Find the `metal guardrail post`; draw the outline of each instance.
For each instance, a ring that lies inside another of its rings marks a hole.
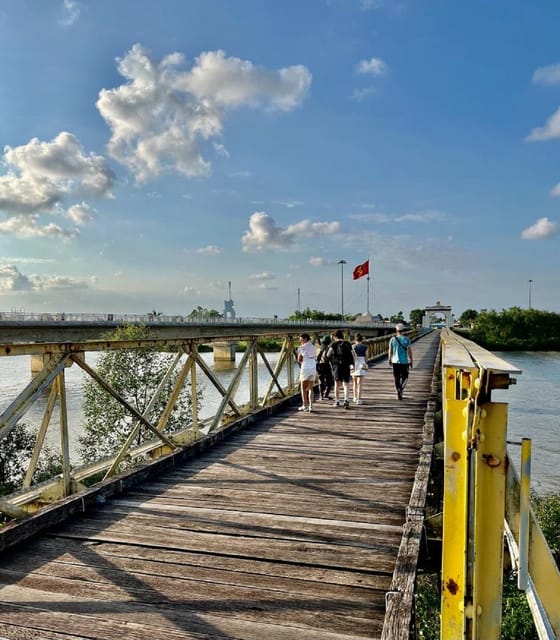
[[[444,480],[442,569],[441,640],[461,639],[465,638],[465,624],[464,605],[466,597],[466,557],[468,518],[468,464],[466,403],[462,398],[462,372],[454,368],[444,368],[442,391],[443,398],[444,458]]]
[[[524,591],[527,589],[529,576],[528,569],[529,535],[530,503],[531,454],[531,439],[523,437],[521,449],[521,469],[520,492],[520,513],[519,536],[519,557],[518,588]]]
[[[501,633],[501,608],[503,573],[503,551],[507,458],[506,454],[507,404],[491,402],[491,391],[496,388],[506,388],[512,381],[510,374],[519,370],[471,342],[444,331],[443,337],[443,364],[444,477],[441,640],[499,640]]]

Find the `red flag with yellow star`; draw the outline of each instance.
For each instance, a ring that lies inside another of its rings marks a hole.
[[[369,274],[369,259],[363,263],[355,267],[353,271],[353,279],[355,280],[360,278]]]

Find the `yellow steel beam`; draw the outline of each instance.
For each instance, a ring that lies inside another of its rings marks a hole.
[[[466,560],[468,516],[468,400],[463,399],[463,389],[461,383],[463,372],[452,367],[443,367],[444,378],[442,387],[443,397],[444,459],[444,485],[443,522],[441,626],[443,640],[464,640],[465,626],[464,605],[466,593]]]
[[[473,493],[474,509],[472,547],[473,586],[472,605],[468,613],[472,616],[472,632],[468,637],[474,640],[496,640],[500,639],[501,619],[501,607],[503,576],[503,560],[506,471],[507,467],[506,456],[507,404],[486,402],[479,407],[475,418],[476,442],[472,452],[471,459],[474,466],[474,482]]]

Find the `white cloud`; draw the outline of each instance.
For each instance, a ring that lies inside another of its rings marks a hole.
[[[222,144],[220,144],[215,142],[214,141],[213,146],[217,154],[223,157],[228,158],[230,157],[230,154],[226,147]]]
[[[15,147],[5,146],[3,164],[8,171],[0,177],[0,210],[9,217],[0,225],[3,233],[17,234],[22,237],[40,236],[47,237],[74,237],[77,231],[63,229],[58,225],[44,223],[44,215],[65,216],[64,205],[66,199],[78,196],[109,197],[114,177],[104,158],[93,154],[86,155],[77,138],[67,132],[62,132],[48,143],[34,138],[28,144]],[[75,212],[69,210],[67,216],[75,220]],[[84,202],[77,207],[88,207]],[[86,221],[82,214],[81,220]]]
[[[54,238],[71,239],[79,235],[78,229],[66,229],[54,223],[42,224],[38,215],[17,215],[0,222],[0,234],[11,235],[21,238]]]
[[[560,137],[560,107],[553,115],[548,118],[544,126],[533,129],[526,139],[529,141],[545,141],[554,138]]]
[[[560,224],[555,222],[550,221],[546,216],[542,218],[538,219],[536,223],[521,232],[521,238],[525,240],[536,240],[551,237],[560,233]]]
[[[314,256],[309,259],[309,264],[314,267],[330,266],[338,264],[338,260],[334,259],[326,259],[322,257]]]
[[[313,266],[318,267],[322,266],[325,263],[324,258],[320,257],[311,257],[309,260],[309,264]]]
[[[550,195],[554,197],[560,197],[560,183],[559,183],[551,190]]]
[[[276,279],[276,274],[268,272],[263,272],[259,273],[250,275],[250,279],[261,280],[271,280]]]
[[[2,256],[0,260],[1,263],[7,263],[11,265],[15,263],[24,264],[44,264],[53,263],[56,261],[51,258],[27,257],[10,257]]]
[[[422,211],[402,215],[395,218],[395,221],[401,223],[419,223],[424,224],[434,222],[441,222],[447,219],[447,215],[445,213],[438,211]]]
[[[171,53],[158,63],[150,58],[149,52],[139,44],[135,44],[118,63],[118,71],[128,82],[114,89],[100,90],[97,108],[112,130],[108,150],[112,157],[129,168],[140,183],[168,169],[189,177],[208,176],[212,165],[202,156],[201,143],[221,135],[226,111],[233,108],[256,107],[286,111],[294,109],[302,102],[311,82],[311,74],[304,66],[294,66],[272,71],[254,66],[251,62],[225,56],[224,51],[204,52],[196,59],[190,70],[179,70],[185,59],[181,53]]]
[[[296,207],[301,206],[305,203],[302,201],[294,200],[291,200],[287,201],[279,201],[275,202],[275,203],[290,209]]]
[[[537,84],[552,85],[556,84],[560,84],[560,64],[555,64],[537,68],[533,75],[532,79],[533,83]]]
[[[385,62],[378,58],[372,57],[373,58],[361,60],[358,64],[356,70],[357,74],[362,74],[375,76],[379,76],[384,75],[387,71],[387,66]]]
[[[249,61],[233,57],[226,57],[223,50],[203,52],[195,61],[190,73],[183,75],[178,79],[177,86],[181,87],[200,100],[210,100],[213,104],[229,108],[245,106],[262,106],[274,110],[291,111],[300,104],[311,83],[311,75],[308,69],[301,65],[283,68],[277,71],[271,71],[254,65]]]
[[[7,265],[0,265],[0,291],[5,292],[29,291],[32,289],[32,285],[28,277],[20,272],[15,265],[5,264]]]
[[[414,212],[400,215],[388,214],[383,212],[357,213],[348,215],[350,218],[364,223],[368,222],[378,224],[401,223],[409,223],[426,224],[434,222],[441,222],[448,219],[448,215],[443,212],[435,210]]]
[[[188,294],[191,293],[200,294],[200,290],[199,290],[194,287],[187,285],[183,288],[183,292]]]
[[[32,275],[28,277],[32,283],[34,291],[35,290],[70,289],[81,289],[88,288],[96,282],[96,277],[93,276],[89,278],[75,278],[67,276],[51,275],[44,276],[42,275]]]
[[[214,255],[218,255],[222,253],[222,249],[214,245],[207,245],[209,246],[198,248],[195,253],[201,254]]]
[[[63,0],[62,6],[63,16],[60,21],[60,24],[64,26],[71,26],[79,19],[81,11],[81,7],[79,3],[75,0]]]
[[[92,220],[96,217],[96,211],[83,201],[82,203],[70,206],[68,210],[68,215],[72,220],[75,224],[80,226]]]
[[[4,264],[0,266],[0,291],[6,292],[39,291],[58,289],[78,289],[89,288],[95,281],[95,277],[87,278],[74,278],[66,276],[50,275],[41,275],[33,274],[28,276],[19,271],[15,265],[11,264]]]
[[[255,212],[249,218],[249,228],[242,237],[243,251],[247,252],[277,249],[287,249],[295,247],[299,239],[333,235],[340,231],[340,222],[312,222],[308,220],[303,220],[284,229],[277,226],[273,218],[264,212]]]

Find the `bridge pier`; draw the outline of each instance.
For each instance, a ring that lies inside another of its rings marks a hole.
[[[237,342],[214,342],[213,345],[214,363],[220,364],[225,363],[235,362],[236,356],[236,348]]]
[[[35,377],[43,368],[47,362],[51,359],[51,354],[32,354],[31,357],[30,370],[31,368],[31,378]],[[85,362],[85,352],[77,352],[75,355],[80,359]],[[69,367],[73,364],[70,360],[66,366]]]

